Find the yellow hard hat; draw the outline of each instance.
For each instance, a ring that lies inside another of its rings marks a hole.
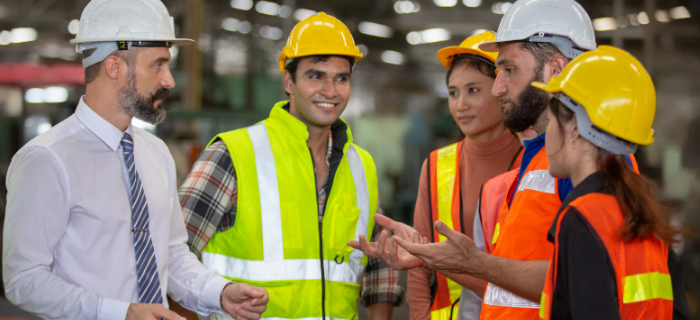
[[[438,51],[437,56],[442,65],[447,68],[451,66],[454,56],[461,54],[470,54],[482,57],[487,59],[493,63],[495,63],[498,53],[499,52],[486,52],[479,49],[479,45],[486,42],[495,41],[496,35],[490,31],[485,31],[483,33],[471,36],[467,38],[458,46],[454,46],[446,47]]]
[[[363,55],[355,44],[350,31],[341,21],[323,12],[320,12],[301,21],[294,27],[289,36],[287,43],[279,57],[279,67],[281,72],[284,73],[287,59],[316,55],[337,55],[354,57],[356,61],[361,59]]]
[[[584,108],[592,124],[599,129],[621,139],[640,145],[648,145],[654,142],[652,126],[655,114],[656,102],[655,89],[651,77],[639,61],[626,51],[610,46],[603,45],[594,50],[586,52],[570,62],[564,69],[560,75],[552,78],[548,84],[533,81],[532,86],[551,93],[563,93]]]

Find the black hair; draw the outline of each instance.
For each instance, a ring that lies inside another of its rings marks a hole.
[[[481,73],[494,79],[496,78],[496,67],[491,63],[486,62],[481,59],[476,59],[482,57],[469,54],[460,54],[454,56],[451,63],[446,76],[446,82],[449,87],[449,79],[454,70],[461,66],[479,71]]]

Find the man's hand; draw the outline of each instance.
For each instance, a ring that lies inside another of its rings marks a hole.
[[[428,239],[423,237],[414,229],[407,225],[393,220],[382,215],[375,215],[375,220],[379,225],[392,231],[395,234],[389,237],[386,231],[382,231],[377,242],[367,242],[365,237],[361,234],[359,241],[351,241],[347,244],[356,249],[363,251],[364,255],[380,259],[393,269],[400,270],[406,270],[422,266],[426,263],[418,258],[412,255],[402,248],[397,248],[394,258],[390,255],[392,246],[394,243],[394,238],[398,237],[415,243],[424,244],[429,243]]]
[[[222,295],[222,308],[235,319],[240,320],[255,320],[260,319],[262,313],[266,310],[266,306],[269,300],[269,296],[266,290],[262,288],[249,285],[245,283],[234,283],[226,286]]]
[[[400,237],[394,238],[395,242],[392,246],[389,254],[391,259],[400,259],[398,252],[401,248],[405,249],[408,253],[426,262],[428,268],[441,272],[462,273],[472,274],[479,270],[478,265],[481,254],[485,254],[475,246],[471,238],[461,233],[455,231],[451,229],[441,221],[437,221],[434,225],[436,231],[447,238],[446,240],[439,243],[426,244],[415,241],[407,241]]]
[[[176,313],[165,308],[163,305],[159,304],[132,303],[129,306],[125,320],[155,320],[159,319],[172,320],[187,320]]]

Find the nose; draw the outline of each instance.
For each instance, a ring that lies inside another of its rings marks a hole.
[[[333,79],[326,79],[321,89],[321,94],[327,98],[331,99],[336,97],[338,94],[338,92],[334,82]]]
[[[457,110],[470,110],[471,108],[466,94],[462,94],[459,100],[459,103],[457,107]]]
[[[170,89],[174,88],[176,84],[169,68],[166,64],[165,69],[163,73],[163,77],[161,78],[160,83],[161,87],[165,88]]]
[[[496,78],[492,87],[492,95],[498,97],[503,95],[507,92],[507,88],[505,84],[506,81],[505,76],[503,72],[499,72],[496,77]]]

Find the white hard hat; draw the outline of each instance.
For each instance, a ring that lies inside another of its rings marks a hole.
[[[592,22],[587,13],[580,4],[573,0],[519,0],[514,3],[506,13],[500,22],[495,41],[487,42],[480,45],[480,49],[487,52],[499,52],[498,43],[518,41],[535,42],[547,42],[555,44],[566,57],[573,58],[588,50],[596,50],[596,44]]]
[[[176,38],[174,32],[174,23],[165,6],[160,0],[92,0],[84,9],[81,16],[79,29],[75,39],[70,40],[70,44],[76,44],[76,52],[80,53],[87,49],[98,48],[91,56],[83,60],[84,67],[100,62],[115,50],[127,50],[133,46],[156,47],[166,47],[191,44],[195,42],[190,39]]]

